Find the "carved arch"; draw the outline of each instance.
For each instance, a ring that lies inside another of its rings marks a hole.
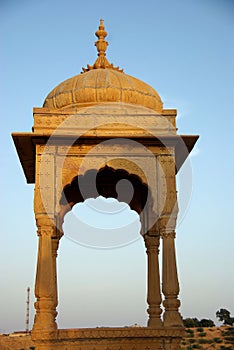
[[[68,183],[63,189],[60,200],[60,211],[58,216],[59,220],[59,226],[62,233],[62,226],[64,217],[68,211],[70,211],[75,204],[82,202],[89,198],[95,198],[100,195],[107,198],[112,197],[124,202],[126,202],[124,197],[125,193],[123,191],[119,198],[116,187],[119,181],[124,179],[130,182],[133,188],[133,193],[132,198],[128,204],[132,210],[135,210],[140,216],[143,210],[147,205],[147,211],[152,211],[153,203],[151,191],[147,184],[143,183],[140,177],[134,174],[129,173],[123,169],[118,169],[116,170],[106,165],[102,168],[98,170],[94,169],[89,169],[82,175],[75,176],[69,185]]]

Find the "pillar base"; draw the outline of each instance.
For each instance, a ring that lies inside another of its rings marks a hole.
[[[165,312],[163,316],[164,320],[164,326],[167,327],[183,327],[183,321],[181,316],[178,311],[167,311],[169,312]]]
[[[166,327],[183,327],[183,321],[178,309],[180,305],[180,301],[175,297],[177,296],[173,296],[169,298],[164,299],[163,305],[165,306],[165,311],[163,315],[164,325]]]
[[[153,317],[151,316],[148,321],[147,326],[151,328],[163,327],[162,326],[163,324],[161,319],[158,317]]]
[[[51,341],[53,339],[58,339],[58,330],[36,330],[34,328],[31,332],[31,338],[32,340],[40,343],[41,342],[47,341]]]

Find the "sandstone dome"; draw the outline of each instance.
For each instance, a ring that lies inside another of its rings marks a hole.
[[[119,102],[140,105],[152,109],[158,113],[162,113],[162,102],[159,95],[157,93],[152,87],[144,82],[117,70],[106,68],[100,68],[98,69],[93,69],[81,74],[75,76],[61,83],[51,91],[45,100],[43,107],[53,109],[69,109],[75,107],[82,107],[89,106],[101,103],[112,102]]]
[[[99,28],[95,33],[98,39],[95,43],[98,51],[98,57],[93,66],[88,65],[87,68],[83,68],[83,72],[71,78],[66,80],[53,89],[46,98],[43,105],[44,108],[52,109],[65,110],[75,108],[81,108],[96,105],[102,103],[115,102],[132,104],[148,108],[159,114],[162,114],[163,105],[160,97],[156,91],[149,85],[138,79],[126,74],[117,67],[115,67],[106,59],[106,50],[108,43],[105,39],[107,33],[105,30],[103,20],[101,20]]]

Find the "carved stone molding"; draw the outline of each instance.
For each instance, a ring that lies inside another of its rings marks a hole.
[[[161,232],[161,236],[163,239],[166,238],[173,238],[173,240],[176,236],[176,235],[175,231],[167,232],[168,231],[164,232]]]
[[[158,235],[154,235],[154,236],[146,234],[145,236],[144,234],[145,245],[148,251],[149,250],[156,249],[157,252],[158,250],[158,249],[160,241],[160,236]]]
[[[165,236],[168,233],[175,232],[177,217],[177,206],[176,209],[169,215],[165,215],[160,217],[158,221],[158,225],[161,237]]]
[[[54,334],[56,338],[49,338],[52,340],[61,339],[59,340],[75,339],[79,340],[86,339],[101,339],[105,340],[107,339],[111,340],[118,339],[129,339],[133,338],[137,339],[141,338],[145,338],[148,340],[155,340],[161,337],[167,337],[167,336],[176,338],[178,337],[182,337],[184,333],[184,328],[162,327],[157,327],[153,328],[147,327],[115,327],[98,327],[96,328],[91,328],[69,329],[60,329]],[[41,339],[46,338],[46,332],[42,330]],[[42,336],[45,335],[45,337]]]

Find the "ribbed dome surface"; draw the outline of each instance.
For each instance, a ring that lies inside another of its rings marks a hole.
[[[140,80],[119,71],[107,68],[103,69],[101,68],[91,70],[73,77],[61,83],[51,91],[44,101],[43,107],[51,109],[60,109],[58,110],[70,109],[74,107],[81,107],[98,104],[104,102],[121,102],[144,106],[161,114],[163,106],[160,97],[152,87]]]

